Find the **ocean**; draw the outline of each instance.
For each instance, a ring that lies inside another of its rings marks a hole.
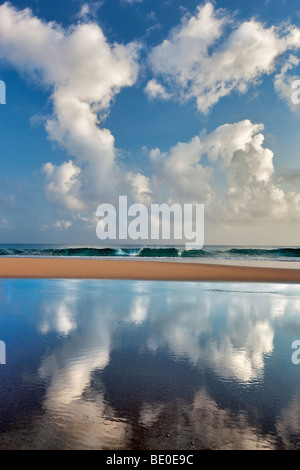
[[[162,247],[128,246],[113,247],[103,246],[65,245],[28,245],[0,244],[0,256],[13,257],[80,257],[94,258],[113,257],[126,258],[130,257],[137,258],[157,258],[186,259],[190,258],[205,260],[251,260],[300,261],[300,247],[267,247],[263,246],[259,247],[225,246],[205,246],[201,249],[195,250],[196,249],[187,250],[181,247],[160,246]]]

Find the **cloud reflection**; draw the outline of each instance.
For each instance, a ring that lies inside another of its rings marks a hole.
[[[159,449],[222,448],[226,449],[275,448],[281,445],[288,448],[295,435],[300,436],[300,429],[295,415],[299,417],[299,400],[292,395],[293,379],[286,387],[287,395],[285,403],[277,401],[271,405],[281,411],[272,417],[275,431],[264,431],[264,387],[277,387],[277,378],[273,376],[271,385],[264,380],[269,360],[282,354],[277,351],[279,332],[300,331],[300,305],[297,286],[270,285],[109,281],[58,281],[49,294],[37,289],[32,301],[37,306],[36,327],[44,339],[53,338],[39,360],[38,377],[44,387],[43,408],[46,414],[40,427],[40,443],[44,442],[41,435],[56,447],[73,448],[155,448]],[[2,292],[4,305],[8,304],[7,291],[11,304],[11,288]],[[29,290],[24,289],[22,294],[25,305]]]
[[[244,384],[263,380],[265,357],[272,355],[274,347],[274,329],[272,325],[273,319],[282,316],[287,308],[298,300],[259,293],[216,291],[215,285],[206,284],[204,289],[194,284],[187,284],[179,291],[170,286],[161,290],[160,284],[157,291],[148,289],[145,283],[128,283],[125,297],[122,286],[118,284],[119,297],[114,295],[114,285],[110,286],[112,290],[109,296],[103,289],[96,295],[98,302],[90,302],[87,310],[93,326],[79,337],[75,334],[71,345],[67,344],[43,360],[39,372],[41,377],[50,379],[45,406],[53,412],[67,406],[73,409],[74,422],[78,421],[78,414],[74,413],[76,400],[81,400],[90,385],[94,371],[104,370],[109,364],[111,351],[120,347],[118,340],[121,330],[116,326],[122,321],[130,325],[138,326],[143,330],[144,340],[139,346],[139,352],[148,350],[159,355],[159,350],[167,348],[173,358],[188,360],[190,366],[199,369],[210,368],[216,375],[228,380],[232,378]],[[207,445],[212,446],[218,442],[223,446],[231,448],[227,436],[235,436],[232,441],[241,448],[256,447],[270,447],[269,441],[257,437],[255,430],[239,420],[238,424],[219,425],[220,429],[207,420],[207,428],[203,435],[213,435]],[[196,415],[212,409],[221,421],[222,411],[218,409],[218,405],[203,390],[196,393],[189,421],[197,423]],[[139,424],[149,428],[157,422],[165,407],[162,403],[143,403],[139,413]],[[66,309],[63,305],[68,305],[68,298],[56,308],[52,329],[57,325],[57,333],[62,331],[61,325],[66,323],[65,317]],[[101,409],[105,409],[105,382],[102,392],[98,393],[97,402]],[[50,306],[43,311],[48,319]],[[72,310],[80,314],[80,305]],[[221,322],[220,327],[216,329],[217,322]]]

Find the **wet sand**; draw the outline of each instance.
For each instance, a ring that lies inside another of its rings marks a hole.
[[[0,278],[46,278],[69,279],[113,279],[146,280],[193,281],[250,282],[300,283],[300,272],[299,263],[295,263],[295,269],[293,263],[289,263],[269,262],[266,267],[262,263],[240,262],[216,262],[182,261],[131,259],[104,259],[36,258],[0,258]]]

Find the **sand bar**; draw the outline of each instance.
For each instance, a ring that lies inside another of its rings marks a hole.
[[[0,278],[45,278],[68,279],[119,279],[142,280],[199,281],[242,282],[300,283],[300,269],[286,268],[279,267],[277,262],[275,267],[252,266],[206,263],[201,262],[169,261],[120,259],[116,260],[83,259],[33,258],[0,258]]]

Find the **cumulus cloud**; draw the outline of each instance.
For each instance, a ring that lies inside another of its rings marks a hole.
[[[82,5],[80,10],[78,14],[78,17],[83,18],[84,18],[89,15],[90,11],[90,8],[88,4],[86,3]]]
[[[212,191],[210,184],[213,176],[213,168],[204,166],[200,163],[203,153],[203,144],[199,137],[195,136],[191,141],[187,143],[179,142],[167,152],[162,153],[158,148],[152,149],[149,153],[149,157],[153,167],[153,175],[151,179],[150,189],[154,192],[156,200],[167,201],[170,203],[183,201],[194,202],[208,202]]]
[[[295,69],[300,63],[300,59],[294,55],[290,55],[288,59],[282,67],[280,73],[276,74],[274,78],[274,87],[279,96],[285,101],[290,109],[294,112],[299,112],[299,101],[298,103],[299,95],[299,85],[300,87],[299,77],[293,74],[291,74],[291,70]],[[296,91],[294,84],[297,80],[296,86]]]
[[[32,76],[38,76],[39,80],[52,90],[53,115],[46,120],[46,129],[50,139],[60,144],[75,160],[56,165],[49,163],[43,167],[48,179],[46,190],[46,196],[70,210],[84,208],[89,201],[98,202],[101,196],[112,197],[120,178],[113,136],[109,130],[102,127],[102,122],[115,96],[124,86],[131,86],[136,82],[138,71],[138,46],[135,42],[125,45],[116,43],[112,45],[108,43],[100,27],[96,24],[79,24],[68,29],[64,29],[53,22],[47,23],[33,16],[29,9],[18,11],[7,2],[0,6],[0,57],[4,58],[19,70],[28,73]],[[86,7],[83,13],[88,12]]]
[[[148,82],[146,87],[145,88],[145,92],[148,94],[149,98],[159,98],[165,100],[169,99],[172,95],[166,91],[166,89],[159,83],[154,79],[153,79]]]
[[[205,113],[223,97],[227,96],[234,90],[244,93],[264,75],[272,73],[275,69],[276,59],[288,50],[294,50],[300,47],[300,30],[292,26],[287,26],[284,30],[273,27],[267,28],[256,20],[245,21],[235,26],[223,10],[215,10],[213,4],[209,2],[202,6],[198,7],[195,16],[185,17],[180,25],[172,29],[168,37],[159,45],[153,48],[149,57],[149,63],[155,75],[161,77],[170,90],[176,90],[182,100],[196,99],[198,110]],[[231,27],[231,33],[226,33]]]
[[[96,16],[97,12],[98,8],[99,9],[103,2],[99,1],[98,1],[91,4],[87,3],[85,3],[82,5],[78,14],[77,17],[82,20],[86,20],[91,17],[93,18]]]
[[[271,221],[286,220],[299,220],[300,214],[298,207],[300,195],[293,192],[285,193],[279,184],[275,184],[273,159],[274,155],[272,151],[264,146],[263,126],[251,123],[248,119],[234,124],[221,126],[210,134],[205,140],[207,155],[210,160],[219,159],[227,179],[227,191],[214,207],[220,218],[234,221],[267,220]]]
[[[221,126],[209,133],[194,137],[190,142],[177,144],[168,151],[163,153],[157,148],[149,150],[149,158],[153,167],[153,174],[149,181],[149,188],[154,200],[173,202],[183,201],[204,203],[206,208],[206,216],[215,223],[250,223],[254,221],[259,221],[266,226],[266,222],[283,221],[289,222],[300,220],[300,194],[293,192],[285,192],[281,186],[279,179],[274,177],[275,171],[273,162],[274,156],[273,152],[264,146],[263,124],[255,124],[248,120]],[[227,183],[218,189],[214,180],[216,168],[220,168]]]
[[[60,212],[56,228],[69,229],[69,223],[95,227],[95,217],[92,213],[101,202],[114,202],[120,194],[126,194],[138,203],[164,202],[205,203],[207,217],[215,223],[265,221],[300,221],[300,193],[285,191],[282,186],[283,178],[276,178],[273,152],[264,146],[263,125],[246,120],[221,126],[207,134],[196,135],[187,142],[176,142],[167,152],[155,147],[148,152],[152,170],[147,176],[140,170],[136,172],[120,166],[113,134],[104,125],[104,121],[115,98],[122,88],[133,86],[137,80],[139,68],[138,43],[122,44],[110,44],[97,23],[79,24],[65,29],[53,22],[48,23],[35,17],[29,9],[17,10],[7,2],[0,6],[0,57],[22,72],[36,79],[50,90],[53,107],[52,115],[36,119],[44,123],[50,140],[64,148],[68,156],[65,162],[44,162],[42,169],[45,179],[45,193],[48,200],[61,209],[72,213],[72,217]],[[235,90],[244,93],[250,84],[257,83],[262,76],[274,72],[277,58],[285,53],[289,53],[274,80],[275,89],[283,99],[287,100],[293,68],[299,64],[298,58],[288,51],[295,51],[300,45],[300,30],[291,26],[267,28],[259,22],[252,20],[234,26],[224,10],[216,10],[209,1],[203,6],[199,6],[194,16],[184,18],[181,24],[170,32],[169,37],[151,51],[149,59],[153,72],[161,79],[154,78],[149,81],[145,89],[150,98],[171,99],[178,92],[182,99],[195,98],[199,111],[206,112],[223,97]],[[219,188],[214,179],[216,171],[221,171],[225,184]],[[85,2],[81,10],[82,19],[91,13],[90,4]]]
[[[79,199],[80,185],[78,178],[81,171],[79,167],[75,166],[71,160],[58,166],[54,165],[50,161],[43,166],[42,170],[46,175],[48,182],[46,185],[46,194],[49,199],[61,205],[67,210],[73,211],[74,210],[81,210],[85,208],[84,203]]]
[[[138,203],[145,204],[147,205],[151,203],[152,199],[152,191],[150,188],[150,181],[149,177],[147,177],[139,173],[135,174],[133,173],[128,173],[127,177],[130,181],[131,187],[131,194],[134,200]]]

